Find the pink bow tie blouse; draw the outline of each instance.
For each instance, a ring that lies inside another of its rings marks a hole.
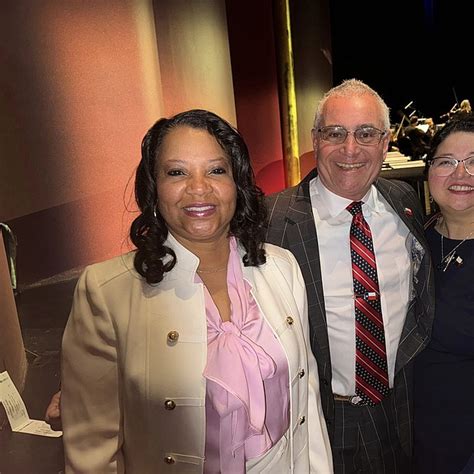
[[[230,242],[231,248],[227,276],[227,282],[231,306],[231,321],[222,321],[209,292],[205,289],[208,336],[208,347],[207,364],[203,374],[207,381],[206,404],[206,458],[204,472],[209,473],[245,473],[245,461],[261,456],[279,440],[288,429],[289,417],[288,363],[282,347],[269,326],[263,318],[257,305],[251,294],[249,283],[244,280],[236,242],[233,237]]]

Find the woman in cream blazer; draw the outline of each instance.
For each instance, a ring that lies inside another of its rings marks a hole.
[[[138,250],[86,268],[79,280],[62,344],[62,390],[61,405],[67,473],[124,473],[129,474],[222,472],[283,473],[331,472],[331,455],[320,402],[316,362],[311,354],[308,363],[308,323],[305,288],[299,266],[290,251],[263,243],[265,214],[260,193],[254,184],[246,148],[237,132],[216,115],[198,109],[156,122],[142,143],[142,161],[137,171],[137,199],[141,212],[132,226],[131,237]],[[219,346],[209,333],[217,325]],[[266,370],[272,363],[275,371]]]
[[[150,286],[134,271],[132,253],[88,267],[79,280],[75,294],[73,306],[63,339],[62,388],[62,413],[69,472],[146,474],[151,473],[203,473],[205,430],[205,380],[202,375],[206,362],[207,340],[203,285],[193,281],[198,262],[197,258],[178,243],[171,235],[167,243],[176,253],[178,263],[158,286]],[[305,302],[305,289],[300,270],[290,251],[266,244],[267,263],[258,267],[243,267],[244,276],[252,288],[252,294],[288,357],[291,409],[286,451],[289,458],[279,459],[281,466],[269,465],[264,472],[308,474],[311,446],[312,472],[330,473],[330,451],[320,402],[317,369],[314,358],[307,358],[308,321],[306,305],[296,307],[295,301]]]

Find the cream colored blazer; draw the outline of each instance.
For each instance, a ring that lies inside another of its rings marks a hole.
[[[133,252],[86,268],[77,285],[71,313],[65,330],[62,347],[62,412],[66,466],[67,473],[119,473],[136,474],[159,473],[203,473],[205,442],[205,404],[206,382],[202,375],[207,358],[207,331],[203,285],[194,281],[199,260],[170,236],[167,243],[176,252],[177,264],[158,285],[148,285],[133,269]],[[286,353],[289,368],[290,426],[283,454],[271,450],[276,459],[268,463],[268,472],[292,472],[304,474],[311,472],[332,472],[330,448],[320,402],[317,371],[313,356],[308,367],[307,346],[308,327],[305,288],[300,270],[293,255],[289,251],[267,244],[267,262],[259,267],[243,267],[243,274],[261,311]]]

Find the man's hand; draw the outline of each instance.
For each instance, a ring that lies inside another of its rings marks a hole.
[[[45,414],[45,421],[50,424],[52,430],[57,431],[62,430],[61,413],[60,407],[61,391],[54,394],[50,401]]]

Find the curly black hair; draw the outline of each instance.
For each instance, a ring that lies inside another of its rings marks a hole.
[[[162,281],[164,274],[172,269],[176,263],[176,256],[173,250],[164,244],[169,232],[167,224],[157,208],[157,197],[156,164],[164,139],[170,131],[177,127],[188,127],[205,130],[216,139],[231,162],[233,176],[237,191],[237,199],[235,213],[230,223],[230,234],[236,237],[243,246],[246,252],[243,258],[244,266],[257,266],[265,263],[266,259],[263,243],[265,239],[267,216],[263,191],[255,184],[255,177],[250,162],[248,149],[239,132],[226,121],[212,112],[198,109],[194,109],[177,114],[169,119],[163,118],[157,121],[148,131],[143,139],[141,147],[142,158],[136,170],[135,187],[135,198],[141,214],[133,221],[130,231],[130,238],[137,249],[134,258],[134,265],[137,272],[144,277],[149,284],[155,284]]]

